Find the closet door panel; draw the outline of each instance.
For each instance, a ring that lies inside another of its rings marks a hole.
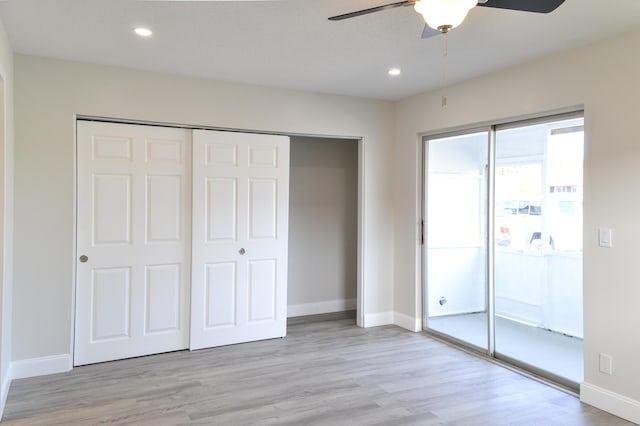
[[[286,299],[288,242],[289,138],[283,136],[248,134],[229,132],[195,130],[193,137],[193,243],[191,349],[224,345],[286,336]]]

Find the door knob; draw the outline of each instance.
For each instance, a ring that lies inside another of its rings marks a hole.
[[[244,255],[246,252],[247,251],[243,248],[242,247],[239,251],[240,256],[241,255]]]
[[[88,260],[88,256],[84,255],[81,255],[79,259],[81,263],[86,263]]]

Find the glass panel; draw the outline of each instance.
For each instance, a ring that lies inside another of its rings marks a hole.
[[[480,132],[467,135],[427,140],[426,181],[426,245],[425,258],[427,275],[426,296],[427,315],[426,322],[427,327],[483,349],[488,349],[488,321],[486,273],[487,255],[486,239],[487,171],[488,132]]]
[[[501,130],[496,133],[495,205],[495,356],[503,355],[578,384],[583,381],[582,265],[583,118],[579,118]]]

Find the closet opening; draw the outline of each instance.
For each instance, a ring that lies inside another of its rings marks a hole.
[[[317,137],[293,136],[290,140],[290,182],[288,282],[288,318],[311,315],[355,311],[357,306],[358,252],[358,140]]]
[[[363,140],[350,138],[306,136],[230,130],[206,129],[160,123],[138,123],[77,116],[76,225],[76,284],[74,290],[74,366],[185,349],[198,349],[286,336],[287,318],[322,314],[347,315],[362,326],[362,164]]]

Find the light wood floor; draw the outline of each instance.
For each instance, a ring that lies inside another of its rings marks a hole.
[[[504,425],[621,425],[632,424],[581,403],[577,398],[418,333],[411,333],[393,325],[366,329],[355,328],[353,317],[335,316],[307,318],[290,321],[287,338],[191,352],[184,351],[75,368],[69,373],[14,381],[11,387],[3,420],[9,425],[39,425],[112,424],[162,425],[194,424],[211,425]]]

